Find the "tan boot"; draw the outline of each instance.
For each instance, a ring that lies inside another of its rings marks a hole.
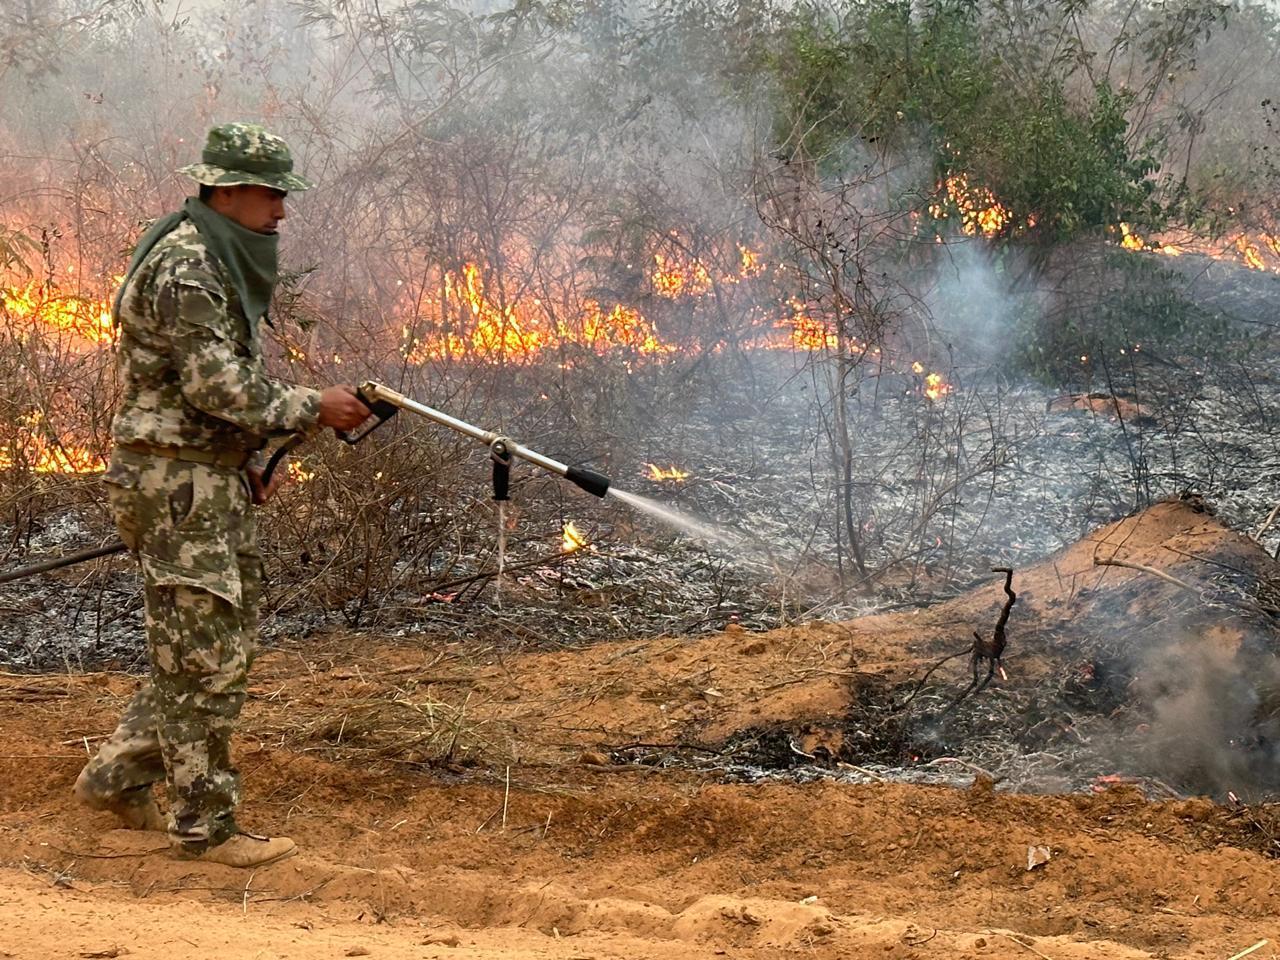
[[[115,814],[128,829],[163,832],[167,830],[166,821],[150,791],[139,791],[128,797],[105,799],[92,792],[85,771],[81,773],[73,789],[74,795],[83,803],[93,809],[108,811]]]
[[[287,858],[297,852],[297,845],[287,837],[267,838],[241,832],[220,844],[194,855],[179,847],[176,852],[179,858],[220,864],[238,868],[255,868]]]

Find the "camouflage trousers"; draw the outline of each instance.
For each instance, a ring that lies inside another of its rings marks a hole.
[[[195,852],[220,843],[237,832],[234,814],[239,801],[239,776],[230,755],[230,736],[246,696],[248,670],[256,647],[261,568],[247,477],[234,469],[168,459],[117,449],[105,478],[119,533],[139,558],[144,580],[147,642],[151,665],[150,679],[138,691],[113,733],[81,775],[92,799],[105,806],[138,802],[154,782],[167,781],[170,839]]]

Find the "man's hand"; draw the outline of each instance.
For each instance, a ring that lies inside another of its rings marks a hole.
[[[249,479],[252,492],[252,502],[256,505],[261,505],[267,502],[284,482],[287,471],[286,464],[282,462],[274,472],[269,486],[264,487],[262,481],[264,468],[253,466],[246,467],[246,472]]]
[[[365,421],[370,416],[370,410],[356,395],[355,389],[349,385],[339,384],[325,389],[321,394],[321,401],[319,423],[323,426],[345,431],[352,430]]]

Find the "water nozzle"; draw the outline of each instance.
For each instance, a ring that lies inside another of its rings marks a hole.
[[[586,492],[602,499],[605,497],[611,482],[609,478],[599,473],[581,467],[569,466],[564,474],[567,479]]]

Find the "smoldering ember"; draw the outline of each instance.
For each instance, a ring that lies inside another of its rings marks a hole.
[[[683,957],[1256,958],[1280,956],[1280,173],[1276,165],[1280,13],[1264,2],[635,2],[460,0],[0,0],[0,491],[4,548],[0,587],[0,957]]]

